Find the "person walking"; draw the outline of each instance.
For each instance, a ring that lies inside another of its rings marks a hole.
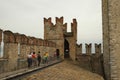
[[[48,51],[47,53],[46,51],[46,63],[48,63],[49,55]]]
[[[28,68],[30,68],[32,64],[32,56],[30,52],[27,56]]]
[[[56,53],[57,59],[59,59],[60,55],[59,50],[57,50]]]
[[[45,52],[43,56],[43,63],[48,63],[48,56],[49,56],[48,52]]]
[[[40,52],[39,50],[37,57],[38,62],[38,66],[40,66],[41,61],[41,57]]]
[[[35,52],[33,52],[32,56],[33,66],[36,66],[37,64],[37,56]]]

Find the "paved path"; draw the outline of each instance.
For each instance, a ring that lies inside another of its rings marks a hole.
[[[102,77],[96,74],[83,69],[78,66],[71,61],[63,61],[63,62],[52,66],[42,70],[37,73],[34,74],[26,77],[23,79],[21,80],[104,80]]]

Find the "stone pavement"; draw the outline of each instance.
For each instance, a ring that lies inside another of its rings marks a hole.
[[[102,77],[94,73],[88,71],[81,68],[77,65],[71,61],[66,60],[68,61],[63,61],[63,62],[52,66],[42,70],[37,73],[34,74],[26,77],[23,79],[20,80],[104,80]]]

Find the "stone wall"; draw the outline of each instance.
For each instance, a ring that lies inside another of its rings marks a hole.
[[[110,26],[109,30],[110,42],[110,47],[109,45],[110,49],[110,58],[111,72],[111,79],[114,80],[119,80],[120,78],[120,51],[119,46],[120,48],[120,7],[119,3],[120,5],[120,0],[109,0],[109,14],[108,12],[109,18],[109,28]]]
[[[103,60],[103,54],[101,52],[101,44],[95,44],[94,48],[95,46],[95,53],[92,53],[91,47],[92,49],[92,44],[91,43],[89,44],[85,44],[86,51],[87,52],[83,54],[82,51],[82,44],[78,45],[77,43],[77,51],[76,56],[76,60],[79,64],[79,66],[86,69],[90,71],[98,74],[104,77],[104,73]]]
[[[71,30],[72,36],[70,36],[66,35],[65,40],[66,38],[69,43],[69,47],[70,53],[69,51],[70,57],[72,60],[75,60],[76,56],[76,50],[77,36],[77,23],[76,19],[73,19],[73,22],[71,24]]]
[[[109,20],[108,15],[108,0],[102,0],[102,9],[103,15],[102,13],[103,20],[102,18],[103,24],[103,52],[104,60],[105,74],[107,80],[111,80],[110,77],[110,63],[109,65],[110,61],[109,63],[110,58],[109,49],[109,32],[108,21],[109,23],[108,18]]]
[[[3,31],[4,35],[4,52],[3,57],[0,58],[0,73],[11,71],[14,71],[22,68],[26,68],[27,66],[27,55],[32,52],[35,51],[33,52],[38,53],[39,50],[41,53],[41,55],[42,57],[45,52],[48,52],[50,57],[53,57],[56,50],[56,44],[54,42],[45,40],[38,38],[27,36],[23,34],[15,33],[12,32],[8,30],[7,31]],[[0,40],[2,40],[2,36],[0,36]],[[2,32],[0,32],[0,35],[2,35]]]
[[[8,64],[8,60],[6,59],[4,59],[0,58],[0,73],[1,73],[5,72],[7,67],[5,66]]]
[[[104,47],[103,45],[104,49],[103,48],[104,52],[104,63],[105,67],[106,79],[109,80],[119,80],[120,78],[120,58],[119,58],[120,56],[119,51],[120,53],[120,48],[119,50],[120,44],[120,7],[119,3],[120,5],[120,0],[103,0],[102,4],[103,2],[103,35]]]

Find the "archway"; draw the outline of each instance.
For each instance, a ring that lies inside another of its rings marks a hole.
[[[65,38],[64,43],[64,58],[69,58],[69,50],[70,52],[69,47],[69,43]]]

